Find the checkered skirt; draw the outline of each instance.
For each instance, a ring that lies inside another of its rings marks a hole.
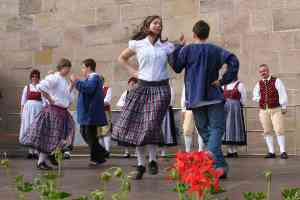
[[[141,146],[149,144],[163,144],[163,137],[161,127],[162,122],[167,110],[170,103],[171,94],[170,93],[170,87],[168,83],[164,82],[154,86],[150,84],[153,82],[147,82],[147,83],[139,81],[138,85],[128,93],[126,97],[125,104],[122,108],[120,117],[114,125],[113,127],[112,138],[117,141],[121,145],[137,146]]]
[[[71,115],[67,109],[62,108],[55,106],[45,106],[42,110],[37,116],[28,130],[28,134],[22,139],[21,144],[32,147],[37,150],[44,153],[50,153],[57,148],[61,148],[65,146],[69,146],[73,144],[75,133],[75,123]]]

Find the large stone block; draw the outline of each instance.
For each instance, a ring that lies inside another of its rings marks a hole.
[[[7,52],[5,53],[6,67],[12,69],[29,69],[32,67],[33,63],[33,52],[31,51],[18,51],[14,52]]]
[[[146,16],[153,15],[160,15],[161,13],[161,8],[159,7],[147,5],[122,5],[121,8],[121,21],[123,22],[129,20],[141,19],[142,21]]]
[[[269,66],[271,74],[272,73],[277,73],[280,71],[279,66],[279,52],[275,52],[270,50],[255,50],[254,53],[252,64],[250,72],[254,73],[252,74],[257,74],[258,77],[258,66],[261,64],[266,64]]]
[[[111,26],[111,35],[113,43],[127,43],[130,39],[135,31],[138,29],[138,25],[141,23],[140,20],[135,20],[137,21],[132,20],[125,23],[113,24]]]
[[[285,0],[286,2],[286,7],[289,8],[293,9],[296,8],[300,8],[300,2],[297,0]]]
[[[279,0],[281,1],[275,0],[271,0],[271,8],[275,9],[286,8],[287,6],[287,2],[286,1],[288,0]]]
[[[74,48],[64,47],[57,47],[59,48],[54,48],[53,51],[53,61],[54,65],[62,58],[66,58],[72,60],[73,62],[75,55],[74,57],[75,53],[75,49]]]
[[[295,33],[295,39],[294,44],[296,49],[300,49],[300,32],[298,31],[296,32]]]
[[[19,15],[19,0],[1,0],[0,3],[0,18],[5,18],[14,17]]]
[[[0,47],[1,49],[6,51],[15,50],[19,50],[20,48],[20,36],[19,32],[1,32],[0,35]]]
[[[254,10],[256,11],[252,12],[251,19],[251,30],[254,31],[272,31],[272,19],[273,21],[272,15],[272,11],[269,9],[261,9],[259,10]]]
[[[78,47],[83,45],[83,28],[79,28],[75,27],[77,28],[69,28],[64,31],[64,34],[63,43],[65,47]]]
[[[180,0],[165,0],[163,1],[162,2],[162,15],[164,18],[168,18],[176,16],[183,16],[188,15],[188,16],[192,15],[196,16],[199,15],[199,1],[197,0],[188,0],[184,1]]]
[[[109,5],[101,7],[96,10],[96,24],[104,24],[119,23],[120,21],[120,6],[118,5]]]
[[[112,79],[114,82],[119,81],[124,81],[124,82],[128,80],[131,76],[127,70],[121,65],[116,61],[114,61],[112,65],[113,71],[113,79]]]
[[[238,10],[234,12],[231,10],[229,10],[229,11],[221,13],[220,14],[220,32],[223,34],[245,33],[249,33],[250,31],[250,14],[248,11],[244,11]]]
[[[95,25],[96,19],[96,9],[86,9],[88,10],[84,10],[73,12],[59,12],[56,14],[56,18],[62,27],[63,26],[67,27],[69,28],[85,26],[91,25]]]
[[[54,28],[44,29],[40,30],[41,44],[42,48],[56,48],[63,45],[64,39],[64,34],[63,29],[58,27],[59,28]]]
[[[39,31],[24,31],[20,33],[20,48],[23,50],[40,50],[41,48],[40,35]]]
[[[260,1],[262,0],[236,0],[235,3],[235,8],[243,12],[247,10],[247,11],[250,10],[265,9],[270,7],[271,6],[271,2],[268,0]],[[281,1],[283,0],[279,0]]]
[[[208,13],[217,11],[221,11],[221,12],[225,10],[233,10],[234,8],[234,1],[230,0],[200,0],[200,13]]]
[[[276,31],[281,31],[299,29],[300,27],[300,21],[298,20],[300,16],[300,9],[288,9],[290,10],[284,9],[280,9],[276,10],[273,10],[273,23],[274,25],[273,30]]]
[[[280,54],[280,72],[298,73],[300,73],[300,68],[297,66],[300,66],[300,59],[299,61],[300,51],[298,50],[294,50],[296,51],[285,51],[281,53]]]
[[[20,0],[20,15],[24,15],[35,14],[40,13],[42,9],[42,4],[41,0]]]
[[[84,46],[94,46],[106,44],[111,44],[112,42],[112,26],[109,24],[105,25],[89,26],[83,28],[83,42]]]
[[[53,50],[49,48],[47,48],[40,51],[36,52],[35,51],[34,58],[34,64],[37,65],[48,65],[53,63]]]
[[[30,30],[32,29],[33,22],[33,18],[30,16],[21,16],[17,17],[13,17],[9,19],[8,18],[6,29],[9,32],[13,31]]]

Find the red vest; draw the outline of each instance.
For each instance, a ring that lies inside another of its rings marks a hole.
[[[27,88],[27,100],[31,100],[42,101],[41,92],[31,91],[30,90],[30,85],[28,85]]]
[[[227,86],[225,84],[224,88],[224,92],[223,92],[225,99],[230,99],[239,100],[241,99],[241,95],[239,91],[238,90],[238,86],[240,82],[238,81],[235,85],[233,89],[229,90],[227,90]]]
[[[261,109],[271,108],[275,108],[280,106],[279,99],[279,95],[277,90],[275,86],[276,78],[272,76],[270,80],[261,80],[259,81],[260,93],[260,98],[259,105]]]
[[[103,88],[104,98],[107,94],[107,90],[108,92],[109,87],[105,86]],[[104,107],[104,111],[111,111],[111,106],[109,105],[105,105]]]

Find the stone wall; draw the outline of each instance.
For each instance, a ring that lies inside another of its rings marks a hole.
[[[210,23],[212,31],[210,40],[233,51],[241,60],[240,79],[245,82],[249,96],[248,106],[254,105],[251,101],[251,91],[258,78],[257,71],[257,65],[264,63],[269,64],[272,72],[283,80],[287,87],[291,106],[300,104],[299,92],[300,74],[300,21],[300,1],[296,0],[0,0],[0,89],[3,97],[0,101],[0,129],[13,133],[17,132],[19,120],[20,94],[23,87],[27,84],[29,71],[33,68],[38,68],[44,76],[49,70],[53,70],[58,58],[65,57],[72,59],[74,73],[79,73],[80,62],[87,57],[92,57],[97,61],[98,71],[106,76],[113,88],[113,105],[115,103],[126,86],[128,74],[116,61],[118,54],[125,48],[132,33],[141,22],[146,15],[158,14],[163,16],[164,28],[164,35],[172,41],[176,40],[182,31],[190,41],[192,36],[191,32],[192,26],[198,19],[205,19]],[[300,141],[300,137],[294,133],[300,130],[297,122],[299,118],[299,108],[290,107],[291,111],[287,117],[287,123],[292,135],[288,141]],[[250,133],[249,138],[260,138],[260,126],[257,120],[257,110],[253,108],[248,108],[247,122]],[[182,75],[176,75],[170,71],[176,92],[178,107],[181,93]],[[252,146],[263,145],[253,142]]]

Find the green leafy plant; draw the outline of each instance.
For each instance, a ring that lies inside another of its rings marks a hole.
[[[281,193],[283,198],[283,200],[300,200],[300,188],[285,188],[287,189],[283,189]]]
[[[63,175],[62,172],[63,163],[64,159],[64,154],[61,148],[57,148],[50,154],[54,155],[54,157],[58,164],[58,175],[61,176]]]

